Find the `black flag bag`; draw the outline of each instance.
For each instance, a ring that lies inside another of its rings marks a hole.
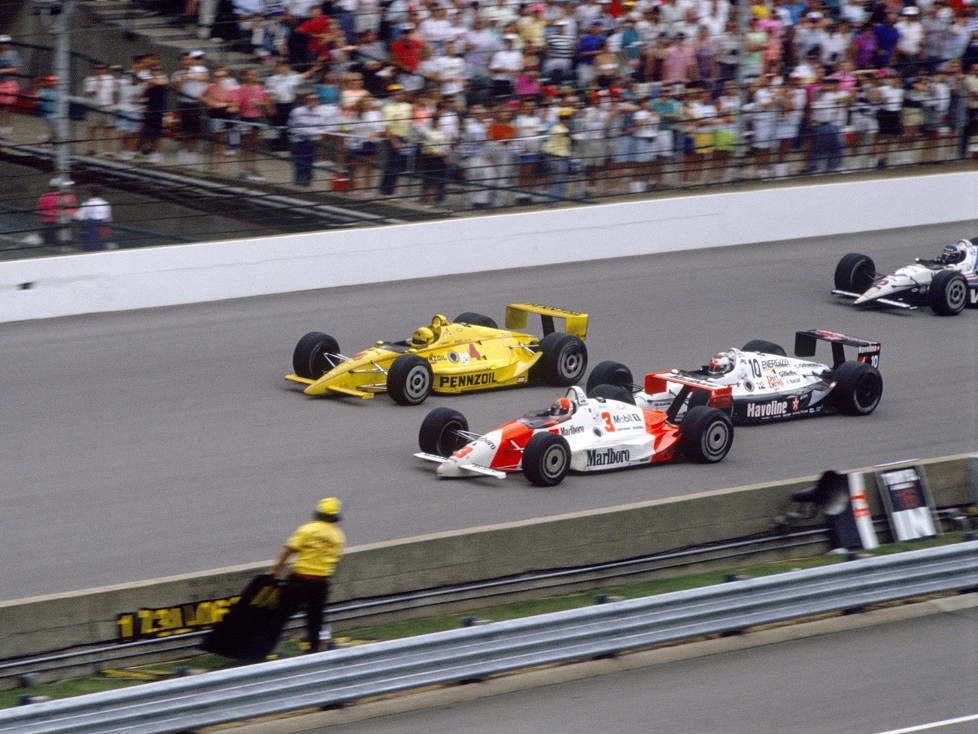
[[[280,612],[284,582],[267,574],[260,574],[252,579],[242,592],[240,598],[206,636],[200,646],[203,650],[231,658],[250,661],[263,660],[275,647],[285,621]]]

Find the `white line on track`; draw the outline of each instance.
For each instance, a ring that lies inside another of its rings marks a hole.
[[[978,720],[978,714],[971,715],[929,723],[917,725],[905,728],[880,732],[877,734],[910,734],[913,732],[919,732],[936,729],[941,727],[959,724]]]

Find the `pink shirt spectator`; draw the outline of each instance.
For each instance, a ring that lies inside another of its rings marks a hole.
[[[268,103],[269,97],[263,85],[259,84],[252,85],[246,84],[242,84],[235,91],[235,100],[239,106],[239,114],[242,119],[254,119],[261,118],[264,114],[264,108]]]
[[[663,61],[663,81],[667,83],[687,81],[691,78],[691,67],[695,67],[695,50],[690,46],[681,43],[670,46]]]

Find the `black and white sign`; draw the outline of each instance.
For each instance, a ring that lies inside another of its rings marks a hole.
[[[888,516],[894,540],[903,541],[934,537],[940,533],[933,500],[926,488],[921,474],[917,467],[905,467],[896,469],[881,470],[876,472],[882,500]]]

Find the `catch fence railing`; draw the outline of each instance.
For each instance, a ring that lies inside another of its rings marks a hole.
[[[942,592],[978,590],[978,541],[972,540],[952,545],[855,560],[846,563],[624,601],[320,653],[61,700],[42,702],[0,711],[0,733],[111,734],[115,732],[179,732],[257,717],[346,704],[363,698],[406,691],[420,687],[482,680],[495,675],[541,666],[613,656],[661,644],[713,635],[742,633],[753,627],[832,612],[864,610],[868,606]]]

